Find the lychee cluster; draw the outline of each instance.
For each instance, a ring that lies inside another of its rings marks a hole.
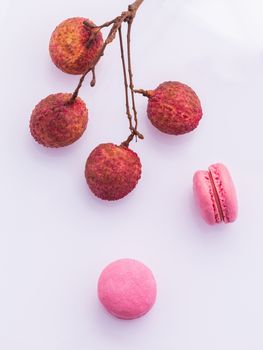
[[[86,129],[88,120],[88,110],[84,102],[76,95],[73,99],[71,93],[59,93],[50,95],[39,102],[33,111],[30,120],[30,130],[32,135],[36,141],[44,146],[54,148],[68,146],[80,138]],[[59,24],[54,31],[51,37],[49,47],[51,57],[56,66],[66,73],[75,74],[80,74],[84,73],[98,56],[103,44],[102,33],[96,29],[96,35],[93,35],[93,40],[90,40],[92,33],[92,27],[96,28],[95,24],[88,19],[80,17],[68,19]]]
[[[101,144],[92,151],[87,160],[85,170],[86,181],[91,191],[99,198],[111,201],[123,198],[135,188],[141,176],[141,163],[138,155],[129,148],[130,142],[135,138],[143,139],[143,135],[138,130],[138,122],[134,94],[140,93],[149,98],[147,112],[150,121],[158,129],[167,134],[178,135],[190,132],[196,128],[202,116],[202,110],[200,102],[195,92],[188,86],[179,82],[171,81],[162,83],[154,90],[135,90],[134,87],[131,63],[130,33],[132,24],[137,11],[144,0],[136,0],[122,14],[111,21],[106,22],[100,26],[96,26],[91,20],[80,17],[69,18],[60,23],[52,33],[49,44],[50,56],[55,65],[65,73],[82,75],[76,88],[73,93],[60,93],[49,95],[38,103],[32,113],[30,120],[30,131],[35,140],[43,146],[56,148],[70,145],[81,137],[87,127],[88,119],[88,110],[85,104],[77,95],[87,74],[92,71],[91,87],[95,85],[96,80],[95,73],[95,67],[104,53],[106,47],[114,40],[118,33],[120,44],[123,73],[124,79],[126,114],[128,118],[130,134],[126,140],[119,145],[108,143]],[[128,25],[127,36],[127,62],[125,62],[125,55],[121,28],[124,23]],[[101,29],[107,27],[111,27],[107,39],[103,40]],[[130,98],[133,103],[130,107]]]

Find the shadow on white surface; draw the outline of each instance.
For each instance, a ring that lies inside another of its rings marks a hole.
[[[44,163],[44,159],[54,159],[68,157],[76,154],[77,157],[80,150],[81,144],[85,143],[85,135],[87,131],[87,129],[84,133],[81,138],[72,144],[65,147],[55,148],[49,148],[42,145],[35,141],[30,132],[28,127],[28,134],[25,135],[25,139],[24,142],[25,148],[28,153],[28,155],[32,156],[32,158],[41,159]]]
[[[92,319],[93,320],[94,332],[98,333],[99,336],[104,338],[103,342],[106,342],[110,340],[117,341],[123,343],[124,347],[128,340],[132,343],[133,341],[137,342],[140,338],[144,331],[146,331],[155,317],[154,314],[154,309],[156,305],[145,315],[139,318],[131,320],[125,320],[117,318],[107,312],[98,300],[94,300],[93,316]],[[135,338],[132,341],[131,336]]]

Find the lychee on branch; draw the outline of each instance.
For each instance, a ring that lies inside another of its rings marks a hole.
[[[101,199],[111,201],[118,200],[128,195],[136,186],[141,177],[141,169],[142,167],[139,156],[129,148],[130,142],[135,138],[143,139],[143,135],[137,130],[138,126],[138,121],[135,100],[131,56],[131,29],[136,10],[133,10],[132,15],[126,18],[126,13],[122,14],[113,25],[110,35],[116,36],[116,28],[118,30],[124,81],[125,95],[126,113],[129,123],[130,134],[125,141],[118,146],[111,143],[103,144],[98,145],[91,153],[88,157],[85,169],[85,175],[87,183],[91,191],[96,196]],[[126,64],[122,34],[122,25],[124,17],[128,25],[127,32],[127,67]],[[129,91],[131,100],[131,108],[130,106]],[[138,8],[140,2],[136,2]],[[109,40],[113,40],[111,36]]]
[[[187,85],[177,81],[166,81],[153,90],[134,89],[133,91],[142,95],[148,98],[147,115],[153,126],[155,126],[161,132],[172,135],[181,135],[192,131],[197,128],[202,117],[202,107],[199,98],[193,89]]]
[[[130,40],[130,30],[132,23],[137,11],[143,0],[138,0],[129,6],[127,11],[122,12],[120,16],[99,26],[95,25],[91,20],[80,17],[69,18],[58,25],[53,32],[49,44],[49,49],[52,60],[57,67],[64,72],[71,74],[82,74],[78,85],[73,94],[67,93],[53,94],[48,96],[36,105],[30,119],[30,131],[35,140],[46,147],[63,147],[69,145],[79,139],[85,131],[88,120],[88,110],[85,104],[78,96],[79,91],[86,76],[90,71],[92,74],[92,79],[90,85],[95,87],[96,81],[95,68],[100,59],[103,55],[106,48],[115,38],[118,31],[124,22],[128,22],[128,36],[127,40]],[[128,146],[130,141],[135,137],[144,138],[137,130],[137,114],[135,106],[133,91],[131,91],[135,124],[134,126],[132,122],[132,117],[129,112],[130,135],[123,145]],[[130,54],[130,46],[128,50],[129,87],[133,89]],[[105,42],[102,36],[101,28],[112,26]]]
[[[126,108],[126,112],[129,122],[130,135],[128,137],[122,144],[128,147],[133,138],[138,138],[143,139],[143,135],[137,130],[138,126],[138,121],[134,93],[133,89],[134,89],[132,68],[131,59],[131,31],[133,20],[140,5],[142,4],[143,0],[136,0],[133,4],[129,5],[128,10],[123,12],[120,16],[99,26],[94,25],[94,23],[90,21],[84,21],[83,25],[89,28],[91,34],[86,44],[88,48],[92,45],[98,34],[103,28],[112,26],[108,35],[96,57],[83,74],[68,103],[68,104],[72,104],[77,97],[80,89],[88,73],[92,72],[93,78],[92,76],[91,87],[95,86],[96,81],[95,70],[96,65],[104,54],[106,48],[116,37],[118,31],[119,35],[120,45],[121,51],[121,55],[124,79],[125,94]],[[122,37],[122,25],[125,21],[128,25],[127,34],[127,50],[128,70],[129,84],[128,82]],[[133,124],[129,103],[129,96],[128,89],[129,87],[131,96],[134,125]]]

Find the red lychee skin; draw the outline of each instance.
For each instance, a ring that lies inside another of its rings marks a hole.
[[[93,25],[95,24],[87,19],[80,17],[70,18],[59,24],[53,32],[50,40],[49,47],[51,58],[55,65],[64,72],[66,73],[78,75],[84,73],[89,65],[90,65],[97,56],[103,44],[103,40],[101,32],[99,32],[91,45],[87,49],[86,44],[90,36],[91,29],[84,25],[83,22],[86,21]]]
[[[92,151],[87,160],[85,170],[85,175],[87,183],[91,191],[98,197],[104,200],[112,201],[121,199],[131,192],[136,186],[141,176],[141,163],[137,154],[125,146],[118,146],[111,143],[104,144],[101,144]]]
[[[162,132],[167,134],[178,135],[187,133],[193,130],[197,127],[202,116],[202,109],[199,98],[193,90],[188,86],[179,82],[175,82],[169,81],[170,82],[165,82],[158,86],[156,90],[147,92],[149,99],[148,104],[147,113],[150,120],[153,125]]]
[[[56,148],[70,145],[81,137],[87,126],[88,118],[88,111],[84,102],[79,97],[71,104],[67,104],[72,94],[68,93],[59,93],[57,94],[53,94],[46,97],[37,104],[32,113],[30,121],[30,130],[32,135],[37,142],[43,146]]]

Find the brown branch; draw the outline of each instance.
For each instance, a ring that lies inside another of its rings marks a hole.
[[[94,25],[88,22],[89,21],[84,21],[83,24],[89,28],[93,29],[96,28],[103,29],[101,28],[107,27],[113,24],[116,20],[116,18],[110,21],[106,22],[103,24],[99,26]]]
[[[131,132],[133,128],[132,121],[132,117],[130,111],[129,101],[128,90],[128,83],[126,71],[126,67],[124,53],[123,43],[122,36],[122,32],[121,27],[118,29],[119,33],[119,38],[120,44],[121,56],[123,71],[124,82],[125,90],[125,96],[126,108],[126,112],[129,122],[129,126]]]
[[[131,13],[132,11],[132,18],[134,18],[138,9],[143,2],[143,0],[138,0],[133,3],[134,4],[129,5],[128,9]]]
[[[129,78],[130,86],[129,84],[132,100],[132,106],[134,118],[135,125],[134,128],[136,132],[137,130],[138,124],[137,113],[136,109],[134,93],[133,89],[134,89],[133,81],[133,77],[131,59],[131,44],[130,46],[131,38],[131,29],[133,21],[133,18],[131,18],[128,22],[127,40],[127,44],[128,62],[128,68]]]
[[[144,138],[142,134],[140,134],[137,130],[138,123],[137,118],[137,114],[135,105],[135,101],[133,91],[132,73],[131,66],[131,61],[130,42],[127,47],[128,49],[128,54],[129,76],[130,82],[131,82],[129,86],[132,94],[132,101],[133,109],[135,117],[135,127],[133,127],[132,121],[132,117],[130,111],[129,99],[128,90],[128,82],[126,70],[126,65],[125,61],[123,43],[121,26],[118,30],[119,32],[119,36],[121,55],[123,71],[124,80],[125,92],[126,108],[126,112],[129,122],[129,126],[131,133],[128,137],[121,145],[125,147],[129,147],[130,142],[132,141],[134,137],[142,139]],[[128,30],[127,39],[128,37],[128,43],[130,40],[130,33]]]
[[[121,146],[126,147],[128,148],[130,143],[133,139],[134,138],[134,134],[132,132],[125,141],[121,143]]]
[[[144,136],[137,131],[133,128],[133,131],[132,132],[125,141],[121,143],[121,146],[128,147],[129,147],[130,142],[132,141],[134,137],[138,137],[140,139],[144,139]]]
[[[97,56],[93,61],[88,67],[81,77],[77,86],[67,104],[72,104],[77,97],[80,89],[87,74],[95,68],[101,57],[102,57],[107,46],[109,44],[115,39],[117,31],[121,26],[124,21],[128,21],[129,18],[134,18],[139,7],[143,2],[143,0],[136,0],[133,4],[129,5],[128,10],[124,12],[113,20],[105,23],[101,26],[95,28],[86,22],[84,24],[92,29],[96,33],[99,28],[103,28],[108,26],[113,25],[102,47]],[[89,39],[87,45],[90,45],[91,41]],[[90,34],[93,38],[94,41],[94,34]]]
[[[135,136],[137,142],[137,137],[144,140],[144,136],[138,132],[137,127],[138,129],[138,123],[137,112],[136,108],[134,92],[133,75],[132,71],[131,54],[131,29],[134,17],[130,17],[127,22],[128,22],[127,39],[127,49],[128,63],[129,85],[131,96],[132,101],[132,105],[134,120],[134,124],[135,122],[134,128],[131,124],[131,119],[129,118],[131,134],[128,137],[121,145],[125,147],[129,147],[130,142],[132,141]],[[126,81],[126,86],[127,84],[126,68],[124,74]],[[122,48],[122,57],[124,57],[123,50],[123,45]],[[126,102],[128,97],[129,96],[126,96]],[[127,87],[126,89],[126,95],[127,93]],[[125,68],[125,64],[124,62],[124,66]]]

